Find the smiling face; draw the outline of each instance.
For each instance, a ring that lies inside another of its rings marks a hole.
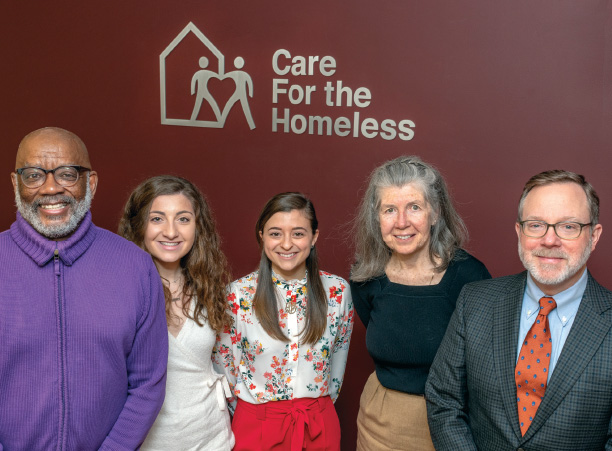
[[[182,194],[162,195],[155,198],[151,205],[144,237],[144,245],[147,251],[152,255],[156,265],[169,269],[174,269],[180,267],[180,261],[193,247],[196,231],[196,225],[194,209],[188,198]]]
[[[300,279],[305,276],[306,260],[310,253],[311,247],[315,244],[318,237],[318,230],[312,230],[310,221],[302,210],[292,210],[288,212],[279,212],[274,214],[264,225],[263,231],[259,231],[265,255],[271,260],[272,270],[285,280]]]
[[[540,289],[546,294],[551,296],[567,289],[577,282],[583,273],[590,254],[595,248],[601,234],[602,225],[584,227],[580,236],[573,240],[565,240],[558,237],[551,226],[544,237],[538,238],[527,237],[521,231],[518,222],[515,226],[519,241],[519,255],[522,262]],[[520,220],[537,220],[552,224],[565,221],[583,223],[590,223],[588,204],[584,190],[577,183],[554,183],[533,188],[525,198]]]
[[[43,185],[36,188],[29,188],[24,185],[19,174],[11,173],[18,209],[23,218],[35,228],[39,233],[47,238],[61,240],[68,238],[76,229],[88,211],[97,186],[97,175],[95,171],[89,171],[89,178],[85,172],[81,173],[75,186],[65,187],[57,184],[52,174],[48,174]],[[66,131],[57,129],[43,129],[29,135],[22,141],[17,154],[16,169],[24,167],[37,167],[49,170],[65,165],[75,165],[91,167],[86,150],[78,138]]]
[[[379,194],[381,202],[379,213],[379,219],[382,237],[385,243],[396,257],[408,257],[412,259],[429,258],[430,231],[435,218],[430,206],[426,201],[422,189],[416,183],[409,183],[400,187],[393,186],[380,189]]]

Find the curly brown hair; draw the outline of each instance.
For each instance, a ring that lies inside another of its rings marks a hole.
[[[231,280],[226,259],[220,248],[220,240],[211,211],[204,197],[195,185],[183,178],[167,175],[163,175],[150,178],[141,183],[131,194],[124,208],[124,212],[119,224],[118,234],[136,244],[145,251],[144,236],[151,206],[155,198],[164,195],[183,194],[193,205],[196,221],[196,230],[193,248],[182,258],[180,263],[184,279],[183,293],[186,298],[195,298],[197,302],[192,317],[189,311],[189,302],[183,306],[183,313],[202,327],[202,320],[207,320],[211,328],[218,333],[227,325],[231,324],[226,293],[226,286]],[[164,285],[165,303],[167,321],[171,320],[171,294],[168,288]]]

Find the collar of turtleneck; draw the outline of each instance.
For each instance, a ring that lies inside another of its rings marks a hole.
[[[63,241],[54,241],[47,238],[38,233],[34,228],[17,213],[17,220],[10,226],[10,236],[21,249],[35,262],[40,266],[43,266],[53,258],[55,250],[58,249],[58,255],[64,264],[70,266],[85,252],[94,241],[97,231],[96,226],[92,224],[91,216],[91,212],[87,212],[86,217],[82,220],[77,229],[69,238]]]

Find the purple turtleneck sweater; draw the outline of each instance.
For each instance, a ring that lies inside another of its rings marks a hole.
[[[0,234],[0,451],[77,450],[136,450],[143,441],[163,403],[168,346],[163,293],[160,278],[150,256],[132,243],[93,224],[89,212],[74,234],[65,241],[51,241],[38,234],[19,214],[9,230]]]

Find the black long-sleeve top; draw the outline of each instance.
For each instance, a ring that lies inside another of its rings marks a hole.
[[[466,283],[491,278],[490,274],[484,264],[463,250],[459,250],[438,285],[418,286],[404,285],[392,282],[384,275],[365,282],[351,282],[351,290],[355,308],[361,320],[366,327],[366,346],[374,361],[378,379],[384,387],[403,392],[415,394],[423,394],[430,367],[442,340],[460,292]]]

